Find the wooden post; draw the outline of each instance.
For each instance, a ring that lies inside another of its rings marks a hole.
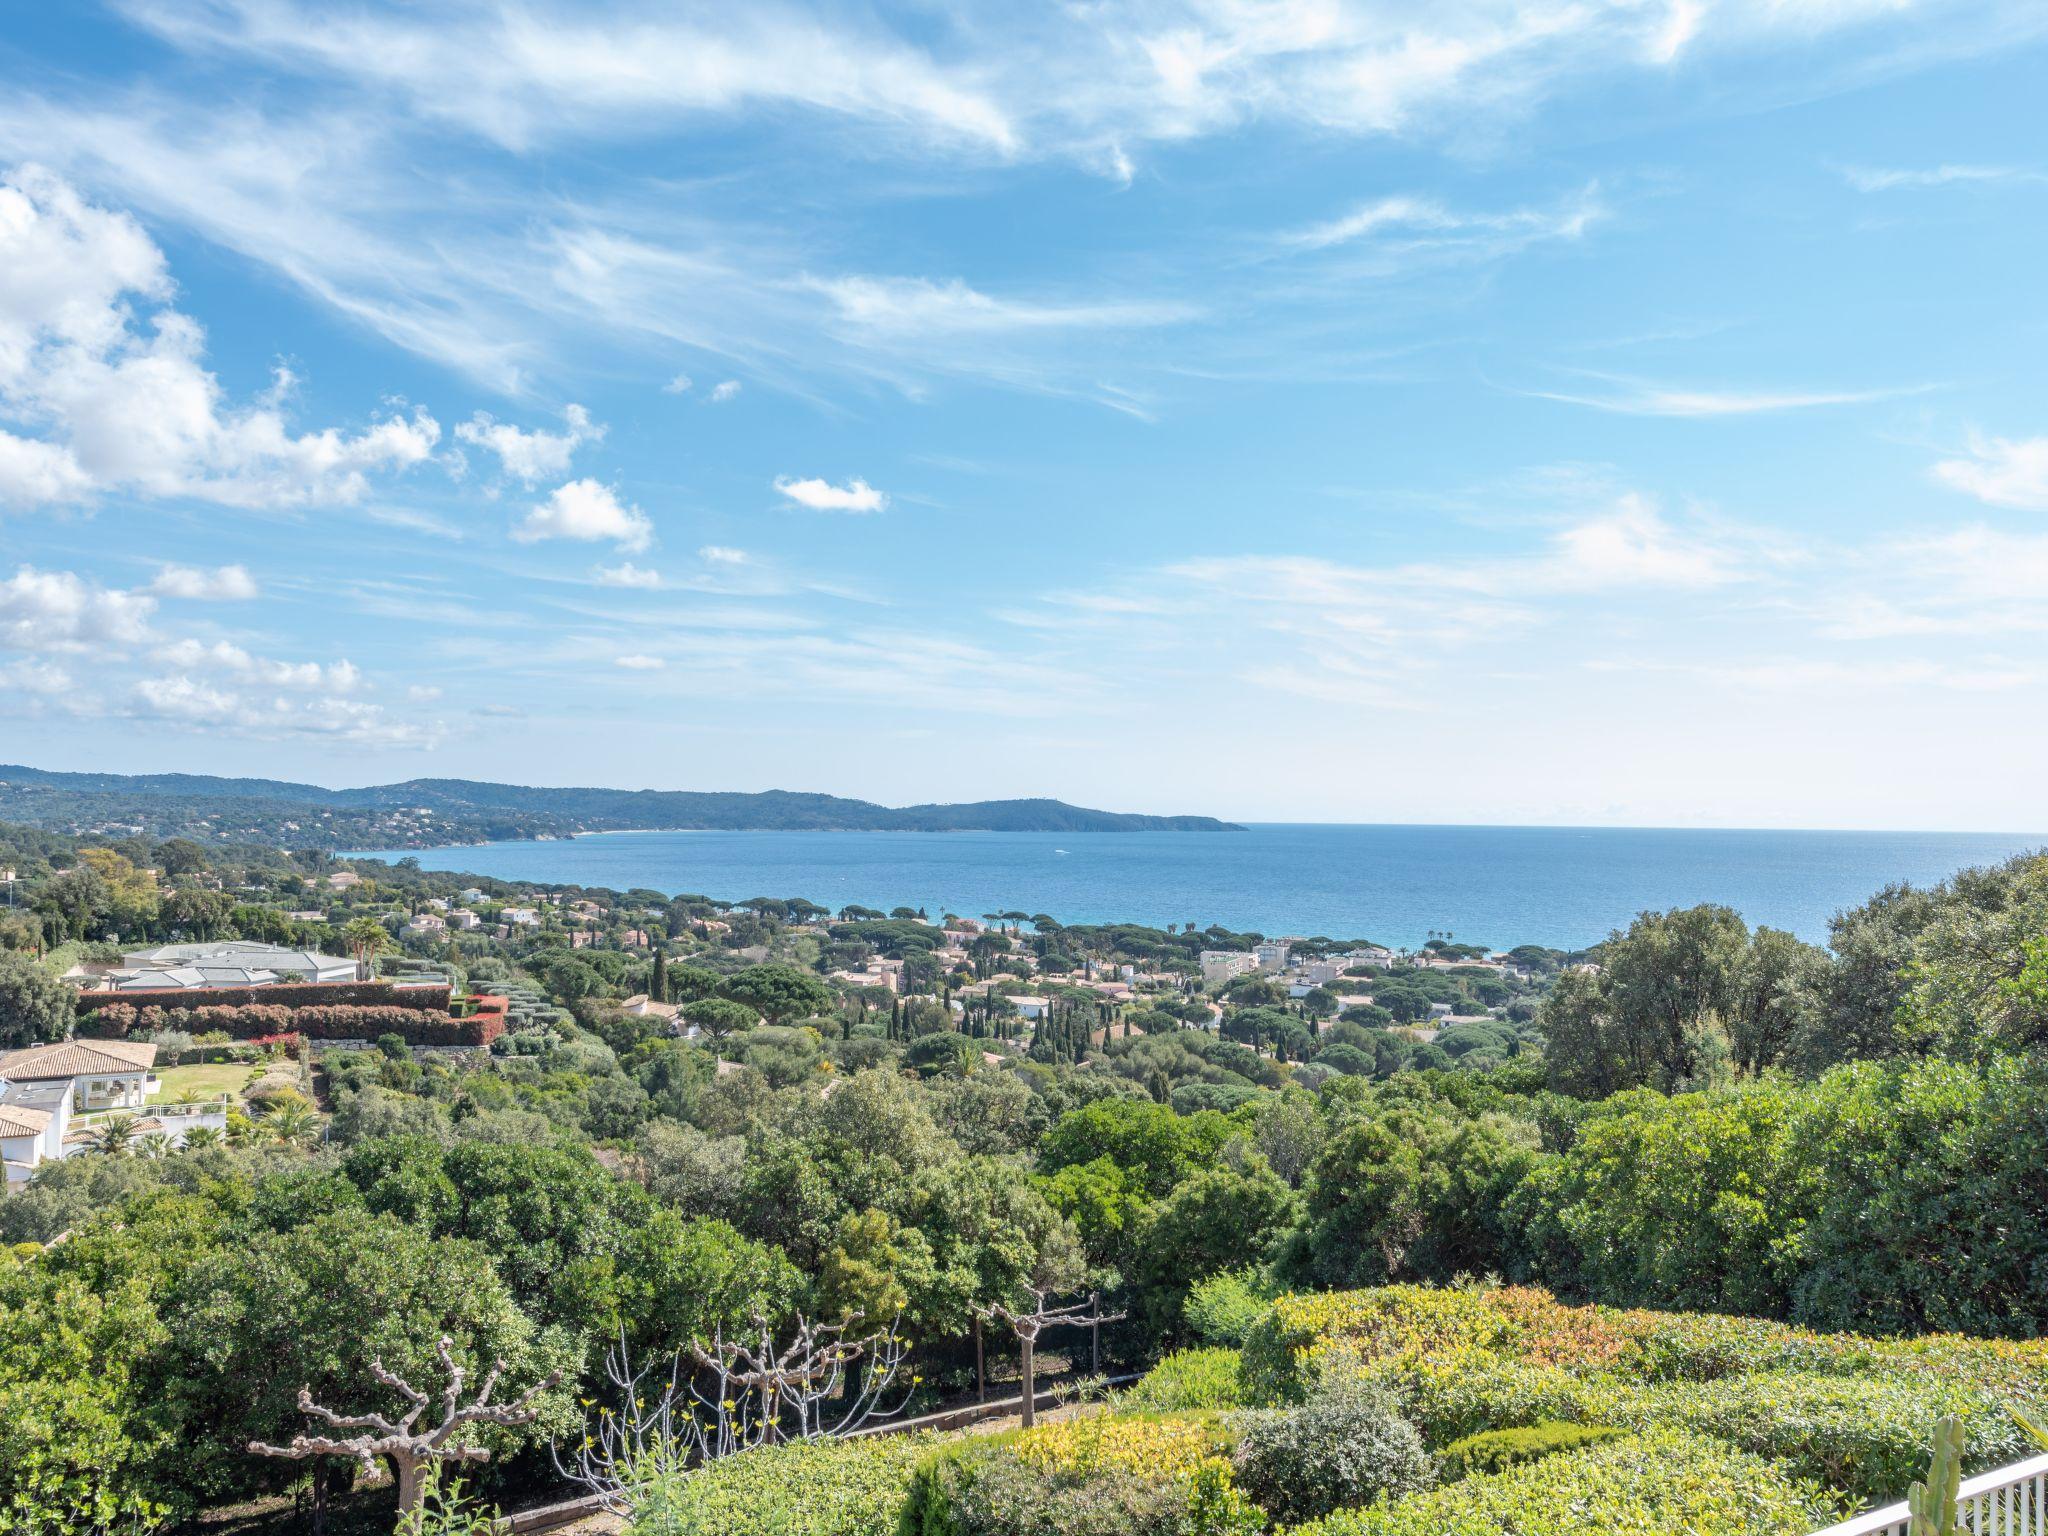
[[[987,1402],[984,1356],[983,1323],[981,1316],[977,1313],[974,1320],[974,1334],[977,1388],[977,1403]]]

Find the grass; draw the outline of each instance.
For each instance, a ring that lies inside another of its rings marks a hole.
[[[215,1063],[164,1068],[157,1073],[163,1084],[161,1092],[151,1100],[152,1104],[172,1104],[189,1091],[211,1099],[225,1094],[238,1099],[257,1069],[246,1063]]]

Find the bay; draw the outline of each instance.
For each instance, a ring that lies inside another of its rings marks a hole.
[[[908,907],[973,916],[1003,910],[1050,914],[1065,923],[1193,923],[1275,935],[1319,935],[1417,947],[1433,932],[1501,948],[1529,942],[1570,949],[1594,943],[1641,911],[1713,901],[1734,907],[1749,921],[1824,942],[1830,916],[1897,880],[1923,884],[2048,843],[2042,835],[1946,833],[1380,825],[1260,824],[1238,833],[942,833],[777,831],[640,831],[424,850],[371,851],[358,857],[418,858],[424,867],[527,882],[697,893],[732,902],[752,896],[805,897],[824,906]]]

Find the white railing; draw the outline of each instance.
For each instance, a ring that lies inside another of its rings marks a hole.
[[[2048,1536],[2048,1454],[1965,1479],[1958,1489],[1957,1512],[1960,1527],[1976,1536]],[[1815,1536],[1907,1536],[1910,1512],[1904,1502],[1869,1512],[1812,1534]]]

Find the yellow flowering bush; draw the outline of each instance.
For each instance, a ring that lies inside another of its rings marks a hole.
[[[1104,1469],[1128,1470],[1173,1479],[1191,1479],[1208,1460],[1227,1460],[1232,1438],[1221,1419],[1213,1416],[1175,1417],[1100,1413],[1044,1423],[1003,1437],[1021,1461],[1039,1469],[1083,1472]]]

